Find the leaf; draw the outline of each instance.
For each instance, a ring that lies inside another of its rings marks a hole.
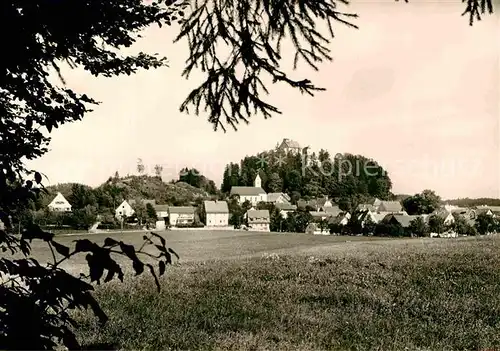
[[[52,244],[58,253],[66,258],[70,257],[69,256],[70,251],[69,247],[66,246],[54,241],[51,241]]]
[[[106,238],[104,242],[104,246],[114,246],[119,244],[119,242],[114,239],[107,237],[109,238]]]
[[[40,239],[48,242],[51,241],[54,236],[54,234],[47,232],[43,231],[38,225],[34,224],[30,225],[23,233],[21,238],[30,240],[35,239]]]
[[[166,267],[166,265],[164,261],[160,261],[159,264],[159,275],[161,276],[165,273]]]
[[[89,272],[91,280],[91,282],[95,282],[93,281],[99,282],[104,273],[104,266],[102,260],[100,257],[94,254],[88,254],[86,257],[89,267]]]
[[[75,240],[76,243],[75,248],[75,253],[82,252],[94,252],[97,246],[96,244],[87,239],[81,239],[79,240]]]
[[[135,271],[137,276],[143,273],[144,271],[144,265],[139,259],[135,259],[134,261],[133,259],[133,268]]]

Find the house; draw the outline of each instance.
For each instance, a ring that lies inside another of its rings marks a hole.
[[[455,219],[452,212],[444,210],[440,209],[442,210],[436,210],[430,215],[435,215],[443,219],[445,225],[450,225],[454,223],[455,221]],[[426,216],[425,219],[428,220],[428,216]]]
[[[477,215],[481,214],[485,214],[489,216],[494,216],[493,211],[487,206],[477,206],[475,210]]]
[[[247,212],[246,216],[248,221],[248,226],[251,230],[256,231],[261,231],[270,232],[270,215],[268,210],[256,210],[252,209]]]
[[[229,211],[228,206],[226,201],[219,201],[204,201],[205,221],[205,225],[209,227],[225,227],[229,225]]]
[[[267,202],[275,204],[282,203],[290,204],[290,200],[291,200],[288,194],[282,193],[268,193],[267,196]]]
[[[166,224],[169,223],[168,220],[168,210],[169,206],[167,205],[153,205],[154,210],[155,208],[157,218],[156,225],[156,230],[165,230],[166,228]]]
[[[124,200],[115,210],[115,217],[120,220],[129,217],[131,217],[135,212],[134,210],[127,200]]]
[[[301,153],[302,149],[299,143],[293,140],[286,138],[284,138],[280,145],[277,147],[278,151],[281,151],[285,153],[289,153],[290,152],[295,154],[300,153]]]
[[[318,198],[316,201],[317,206],[319,211],[324,211],[328,208],[329,208],[333,206],[333,203],[326,196],[322,198]]]
[[[336,217],[337,216],[343,212],[339,207],[340,206],[335,205],[334,206],[330,206],[326,207],[323,208],[323,212],[327,213],[328,215],[332,217]]]
[[[65,198],[59,191],[52,201],[48,206],[49,210],[56,212],[71,212],[72,208],[71,204]]]
[[[331,217],[333,217],[332,216],[325,212],[319,211],[312,211],[308,212],[310,213],[314,220],[318,221],[325,220]]]
[[[267,193],[262,189],[261,184],[261,178],[257,173],[254,183],[254,187],[242,186],[233,186],[231,189],[230,196],[237,196],[240,204],[245,203],[243,202],[248,201],[254,206],[260,202],[267,202]]]
[[[493,216],[496,217],[500,217],[500,206],[486,206],[492,213]]]
[[[193,224],[195,216],[195,207],[189,206],[170,206],[168,209],[168,213],[169,223],[171,226],[186,225]]]
[[[380,203],[378,207],[377,208],[377,212],[382,213],[405,213],[400,202],[398,201],[380,201]]]
[[[388,214],[386,213],[380,213],[370,210],[366,210],[362,211],[358,211],[358,219],[363,227],[367,221],[371,221],[372,223],[377,224],[381,222]]]
[[[154,210],[155,208],[156,214],[158,219],[164,219],[168,218],[168,213],[169,205],[153,205]]]
[[[287,203],[276,203],[275,206],[280,212],[281,216],[286,219],[288,217],[288,213],[295,211],[296,211],[297,207],[297,206]]]
[[[378,205],[377,207],[372,204],[359,204],[356,209],[357,212],[361,212],[368,211],[376,212]]]
[[[383,220],[389,222],[393,221],[398,224],[405,229],[409,227],[412,221],[424,217],[417,215],[397,214],[390,214]]]
[[[328,227],[326,226],[322,226],[317,223],[311,222],[313,223],[309,223],[305,231],[306,234],[323,235],[330,235],[330,231]]]
[[[338,214],[329,218],[328,223],[328,224],[332,224],[347,225],[351,217],[350,213],[348,212],[342,212]]]

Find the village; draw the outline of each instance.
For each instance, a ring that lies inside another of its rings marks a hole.
[[[310,234],[325,235],[339,235],[343,232],[342,228],[355,221],[363,229],[370,224],[375,225],[384,224],[399,227],[404,231],[408,231],[411,225],[420,219],[427,226],[431,218],[437,218],[439,222],[437,230],[429,232],[430,237],[456,237],[468,233],[460,233],[453,229],[453,224],[460,219],[473,228],[480,216],[486,216],[494,220],[500,218],[500,206],[481,205],[470,208],[446,204],[428,214],[416,215],[408,215],[400,201],[387,201],[376,199],[370,203],[359,204],[353,213],[341,210],[337,204],[326,196],[310,200],[299,199],[296,204],[292,204],[290,196],[284,193],[267,193],[263,190],[260,176],[256,175],[253,186],[235,186],[231,188],[230,197],[246,210],[244,214],[244,223],[240,226],[231,225],[231,212],[228,205],[228,200],[205,200],[198,206],[173,206],[157,204],[155,200],[149,199],[136,200],[132,199],[123,201],[115,210],[116,219],[123,222],[129,218],[133,218],[135,213],[134,206],[139,201],[145,206],[151,206],[154,210],[157,217],[153,227],[143,228],[146,230],[151,229],[162,231],[167,229],[186,230],[244,230],[260,232],[270,232],[272,227],[272,219],[271,212],[274,208],[282,220],[286,220],[290,214],[299,211],[309,214],[310,220],[306,227],[305,232]],[[70,202],[59,192],[48,206],[51,211],[58,212],[71,212],[72,208]],[[96,222],[88,232],[97,232],[100,223]],[[198,212],[203,220],[199,225],[195,225]]]

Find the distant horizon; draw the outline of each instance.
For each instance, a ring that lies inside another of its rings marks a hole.
[[[310,80],[327,90],[310,97],[283,85],[270,86],[269,102],[277,106],[283,113],[266,120],[261,116],[252,117],[249,124],[240,124],[237,132],[215,132],[203,113],[198,117],[180,113],[178,108],[187,95],[204,77],[194,73],[188,81],[180,77],[188,51],[185,43],[172,44],[175,29],[151,27],[142,34],[143,38],[132,49],[164,55],[169,59],[169,67],[112,78],[97,78],[80,69],[61,69],[67,86],[103,102],[80,121],[53,130],[49,153],[27,165],[48,175],[52,183],[76,182],[97,186],[117,171],[121,174],[134,173],[137,158],[142,158],[145,165],[165,164],[165,178],[171,179],[181,167],[196,168],[220,185],[225,164],[273,147],[284,138],[293,139],[316,150],[327,149],[331,154],[348,152],[374,159],[389,173],[395,193],[413,194],[430,188],[444,198],[500,198],[500,145],[499,101],[500,51],[498,14],[487,16],[470,27],[466,17],[461,16],[464,6],[462,2],[413,1],[400,3],[389,0],[365,0],[349,4],[346,10],[358,13],[359,31],[335,24],[336,37],[331,42],[333,61],[322,64],[318,73],[301,65],[291,76]],[[283,69],[292,68],[292,59],[284,57]]]

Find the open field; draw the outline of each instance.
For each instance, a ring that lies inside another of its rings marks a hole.
[[[273,252],[280,253],[294,253],[325,249],[333,250],[340,245],[345,245],[346,241],[353,242],[366,242],[381,241],[386,242],[393,239],[385,239],[373,237],[354,237],[313,235],[293,233],[289,234],[263,233],[240,231],[213,231],[202,230],[198,231],[169,231],[159,232],[167,241],[168,246],[172,248],[180,255],[181,263],[200,261],[254,257]],[[101,244],[107,236],[139,247],[143,241],[142,236],[148,232],[128,233],[111,233],[58,236],[56,240],[60,243],[71,247],[74,245],[73,240],[87,238]],[[52,257],[46,243],[39,241],[34,241],[32,245],[34,256],[42,262],[52,262]],[[73,258],[70,266],[64,266],[78,273],[86,267],[85,253]]]
[[[500,239],[491,237],[454,240],[411,240],[338,242],[347,238],[334,238],[337,242],[324,244],[330,237],[307,237],[320,243],[307,247],[305,237],[293,238],[304,247],[299,250],[284,250],[278,259],[250,257],[205,263],[193,260],[181,266],[171,267],[162,279],[162,292],[158,294],[149,278],[130,280],[124,284],[112,284],[101,287],[98,294],[105,310],[109,313],[110,322],[104,329],[96,326],[86,313],[78,314],[78,320],[84,325],[79,337],[87,343],[112,344],[121,349],[175,349],[284,350],[486,350],[500,347]],[[264,234],[237,236],[242,245],[261,245]],[[220,244],[222,253],[229,249],[228,238],[213,239]],[[237,246],[237,253],[251,250]],[[216,244],[207,239],[208,247],[214,248]],[[205,247],[204,240],[199,240],[198,245]],[[316,259],[308,257],[312,252]]]
[[[99,286],[97,296],[111,319],[105,327],[99,327],[87,312],[78,312],[76,316],[82,327],[77,334],[85,345],[99,345],[93,349],[104,349],[111,344],[117,349],[270,350],[491,350],[500,348],[500,236],[451,239],[388,239],[357,237],[314,236],[310,235],[216,231],[182,232],[164,232],[168,242],[182,257],[182,264],[170,267],[161,279],[162,291],[158,294],[151,278],[147,276]],[[143,233],[113,234],[116,239],[139,244]],[[42,246],[33,248],[39,257],[48,258],[46,250]],[[81,236],[68,236],[58,238],[65,245]],[[101,241],[109,235],[90,235],[91,240]],[[264,255],[273,252],[279,254],[273,258]]]

